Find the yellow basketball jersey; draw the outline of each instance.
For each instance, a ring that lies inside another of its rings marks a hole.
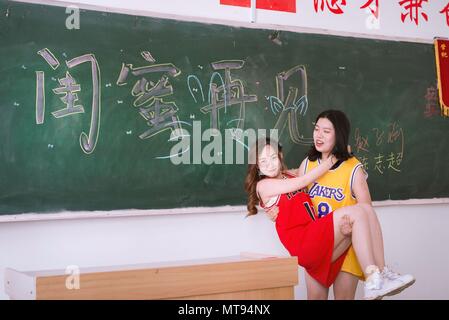
[[[352,157],[342,163],[336,168],[329,171],[313,183],[308,186],[309,195],[314,205],[318,217],[322,217],[335,210],[342,207],[356,204],[357,201],[352,191],[352,186],[356,172],[363,169],[363,165],[354,157]],[[364,280],[363,273],[352,246],[351,246],[345,259],[341,270],[355,275]],[[321,160],[313,161],[306,159],[304,173],[306,173],[318,165]]]

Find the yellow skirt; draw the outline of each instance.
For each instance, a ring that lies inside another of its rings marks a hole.
[[[365,279],[360,265],[357,259],[357,257],[354,250],[352,245],[351,245],[348,251],[345,259],[342,266],[341,271],[343,271],[351,274],[356,276],[361,279],[360,280],[364,281]]]

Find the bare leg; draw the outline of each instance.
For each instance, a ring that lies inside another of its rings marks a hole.
[[[379,243],[380,245],[374,247],[374,257],[375,263],[381,270],[385,267],[383,238],[380,224],[376,214],[372,207],[368,205],[364,205],[364,208],[366,208],[368,219],[369,219],[370,231],[372,238],[372,243]],[[346,250],[345,248],[347,241],[352,239],[349,237],[347,238],[343,238],[341,242],[334,244],[335,249],[334,250],[332,261],[334,261]]]
[[[400,292],[414,283],[415,279],[412,275],[397,276],[393,279],[384,278],[382,282],[382,277],[379,272],[384,261],[383,242],[379,222],[374,220],[375,214],[371,206],[366,204],[357,204],[357,205],[345,207],[337,210],[333,213],[334,227],[334,238],[335,243],[339,243],[344,236],[340,229],[340,225],[344,220],[345,215],[349,217],[352,228],[352,233],[351,240],[358,259],[362,267],[364,274],[367,279],[365,283],[365,299],[380,299],[386,295],[394,295]],[[371,228],[370,223],[377,223],[378,227]],[[374,237],[371,233],[372,229],[378,235]],[[334,250],[339,247],[334,246]]]
[[[356,276],[346,272],[341,271],[338,275],[333,285],[333,289],[334,295],[335,300],[354,300],[357,287],[359,278]]]
[[[328,288],[325,287],[318,282],[314,279],[305,271],[305,276],[307,291],[307,299],[310,300],[327,300],[328,298]]]
[[[369,219],[368,215],[371,214],[369,205],[361,204],[357,204],[357,205],[345,207],[338,209],[333,213],[334,225],[334,243],[339,243],[344,239],[344,235],[340,231],[339,227],[344,215],[348,215],[352,224],[353,224],[351,240],[359,261],[361,265],[366,277],[370,276],[366,272],[368,266],[377,265],[374,256],[374,246],[378,251],[382,244],[378,242],[373,242],[370,229]],[[334,245],[334,251],[336,248]]]
[[[376,214],[372,207],[368,207],[369,212],[368,213],[371,234],[373,243],[379,244],[378,246],[374,246],[374,258],[377,266],[382,270],[385,265],[384,250],[383,237],[380,224]]]
[[[334,243],[334,248],[332,258],[332,262],[334,262],[350,247],[351,243],[351,238],[349,237],[344,237],[340,243],[336,245]]]

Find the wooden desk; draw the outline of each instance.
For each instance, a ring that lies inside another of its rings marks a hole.
[[[11,299],[212,299],[294,299],[294,287],[298,282],[298,274],[297,259],[293,257],[274,257],[243,254],[238,256],[199,260],[94,268],[79,268],[79,289],[68,289],[65,284],[69,276],[64,270],[20,272],[12,269],[5,269],[5,290]]]

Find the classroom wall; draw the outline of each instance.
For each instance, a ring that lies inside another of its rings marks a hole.
[[[197,259],[236,255],[245,251],[283,255],[287,254],[279,242],[272,223],[262,215],[244,219],[244,212],[220,213],[211,212],[200,214],[162,215],[136,217],[16,222],[0,223],[0,299],[9,299],[4,290],[4,270],[7,266],[18,270],[63,269],[70,265],[77,265],[81,268],[111,265]],[[416,284],[401,295],[390,299],[449,299],[449,258],[445,244],[449,242],[449,204],[429,204],[425,205],[402,205],[386,207],[376,207],[384,232],[387,261],[398,271],[414,273],[417,279]],[[217,12],[217,1],[194,0],[196,7],[192,7],[192,1],[143,1],[128,1],[126,10],[150,11],[213,19],[248,21],[249,10],[230,6]],[[257,11],[257,19],[265,23],[289,25],[333,30],[333,32],[352,31],[371,33],[365,27],[355,28],[349,14],[345,19],[335,20],[335,17],[327,19],[317,16],[305,15],[303,19],[295,19],[287,13]],[[397,36],[424,39],[430,42],[434,35],[448,35],[449,27],[433,18],[422,28],[399,28],[397,32],[386,21],[382,28],[371,32],[387,36]],[[123,10],[124,1],[84,0],[78,1],[100,6],[106,3],[117,10]],[[305,291],[302,269],[300,269],[300,283],[296,288],[296,299],[305,299]],[[397,16],[400,11],[392,9],[387,15]],[[356,296],[360,298],[363,293],[360,287]],[[433,14],[428,18],[440,16]],[[197,10],[198,6],[204,10]]]
[[[90,267],[210,258],[215,257],[234,256],[244,251],[283,255],[287,254],[278,240],[273,223],[262,214],[246,219],[243,213],[196,214],[100,219],[89,219],[33,222],[13,222],[0,224],[0,299],[9,299],[3,290],[4,282],[3,274],[5,266],[19,270],[65,269],[68,265],[78,265],[82,273],[83,267]],[[449,204],[379,207],[377,211],[383,229],[387,262],[400,272],[410,272],[416,276],[417,280],[415,285],[400,295],[389,299],[449,299],[449,257],[445,244],[449,243]],[[306,299],[306,294],[302,268],[299,272],[300,283],[295,289],[295,299]],[[360,299],[364,291],[360,285],[356,296]]]
[[[401,14],[407,15],[408,11],[396,1],[379,1],[378,13],[380,19],[374,19],[370,9],[360,9],[369,0],[347,1],[345,5],[339,5],[344,1],[338,1],[334,8],[339,6],[344,14],[332,14],[325,4],[323,12],[319,8],[322,0],[318,1],[318,13],[314,8],[314,0],[296,0],[296,13],[267,10],[257,10],[253,16],[250,8],[225,5],[220,5],[220,0],[197,0],[193,1],[177,0],[130,0],[126,1],[116,0],[76,0],[68,3],[78,3],[82,5],[90,5],[109,8],[118,11],[132,11],[137,14],[158,13],[181,16],[185,18],[199,18],[226,21],[246,22],[255,21],[254,25],[261,24],[288,27],[319,29],[323,32],[336,32],[340,34],[343,32],[363,34],[374,36],[401,37],[413,39],[432,39],[436,36],[449,37],[449,28],[444,14],[440,13],[447,3],[443,0],[431,1],[423,3],[421,12],[427,16],[427,20],[420,14],[417,19],[418,24],[410,20],[410,16],[406,16],[403,23],[401,19]],[[56,3],[67,3],[67,1],[59,0],[46,0]],[[371,8],[375,9],[374,5],[375,1],[371,1]],[[41,0],[24,0],[26,1],[45,2]]]

